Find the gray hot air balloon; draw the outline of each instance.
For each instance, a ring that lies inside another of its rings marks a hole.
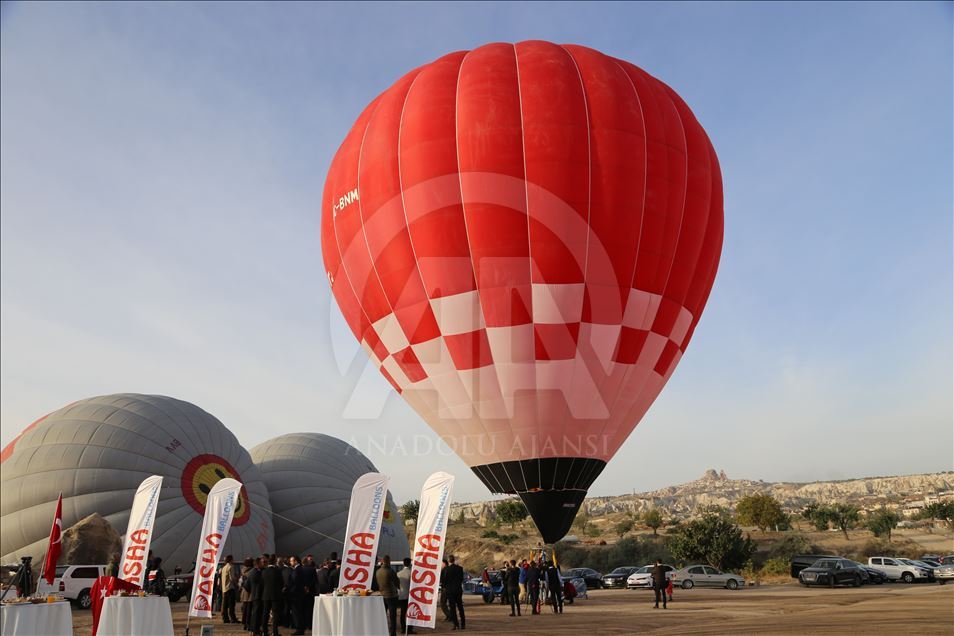
[[[216,481],[229,476],[245,484],[224,551],[241,556],[273,552],[274,537],[266,485],[246,450],[219,420],[193,404],[161,395],[117,394],[81,400],[50,414],[29,426],[3,450],[0,460],[2,495],[0,502],[0,553],[4,563],[14,562],[22,555],[33,555],[35,563],[43,558],[58,494],[63,493],[63,529],[93,513],[103,515],[120,534],[126,530],[132,500],[141,481],[152,474],[164,476],[151,548],[156,556],[161,557],[168,574],[177,564],[188,572],[195,558],[207,492]]]
[[[304,556],[311,553],[319,562],[331,552],[342,553],[342,542],[345,533],[352,486],[362,474],[378,471],[373,464],[356,448],[337,438],[317,433],[294,433],[271,439],[251,449],[252,459],[259,468],[268,487],[272,508],[275,513],[276,549],[281,554]],[[387,509],[378,551],[380,555],[389,554],[394,561],[409,557],[409,547],[402,518],[389,492],[387,499]],[[336,540],[329,539],[309,530],[317,531]]]

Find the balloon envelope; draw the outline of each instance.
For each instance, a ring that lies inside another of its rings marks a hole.
[[[63,493],[63,529],[95,512],[106,518],[118,533],[125,532],[135,492],[142,480],[154,474],[163,476],[151,548],[155,556],[161,557],[168,575],[176,565],[188,573],[194,560],[208,493],[216,482],[229,476],[244,484],[224,552],[244,556],[274,551],[273,531],[266,487],[246,450],[218,419],[193,404],[165,396],[130,394],[116,394],[81,400],[48,415],[28,427],[2,451],[2,499],[0,503],[0,551],[5,564],[25,555],[42,556],[58,494]]]
[[[317,433],[294,433],[271,439],[251,449],[250,453],[268,488],[272,509],[276,515],[273,520],[276,530],[276,547],[281,554],[303,556],[312,554],[319,563],[332,552],[343,554],[342,545],[346,529],[352,488],[359,477],[378,470],[360,451],[340,439]],[[392,496],[388,493],[378,552],[381,556],[388,554],[395,563],[410,555],[402,518]]]
[[[530,41],[513,44],[497,43],[447,55],[407,73],[366,108],[345,138],[328,171],[322,202],[322,249],[327,276],[338,304],[356,338],[393,387],[464,460],[493,492],[519,493],[548,543],[565,535],[589,487],[646,412],[674,370],[692,337],[713,283],[721,251],[723,226],[721,174],[712,144],[690,110],[674,91],[636,66],[585,47]]]

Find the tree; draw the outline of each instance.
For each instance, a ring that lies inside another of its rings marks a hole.
[[[653,530],[654,537],[655,535],[656,537],[658,528],[662,526],[663,522],[662,516],[659,510],[655,508],[652,508],[645,513],[642,520],[645,525]]]
[[[406,521],[410,520],[416,522],[418,518],[420,504],[419,500],[410,500],[401,506],[401,513],[404,520]]]
[[[819,506],[814,509],[811,519],[813,524],[820,530],[827,529],[830,525],[842,530],[846,539],[849,539],[848,530],[854,528],[859,523],[860,519],[859,509],[851,504],[838,504]]]
[[[822,506],[816,502],[812,502],[806,505],[801,514],[804,519],[808,520],[818,531],[826,531],[829,527],[829,522],[827,516],[820,513]]]
[[[701,518],[693,520],[685,524],[674,534],[670,535],[669,548],[673,556],[678,560],[689,562],[703,562],[717,568],[729,570],[740,569],[746,564],[756,551],[756,546],[749,536],[743,537],[741,529],[730,520],[718,514],[708,513]]]
[[[892,531],[897,525],[901,519],[900,515],[893,511],[886,508],[882,507],[871,514],[868,521],[868,526],[874,535],[879,537],[886,536],[889,542],[891,541],[891,535]]]
[[[945,521],[949,526],[954,527],[954,501],[946,501],[942,502],[937,502],[929,504],[918,514],[918,519],[932,519]]]
[[[591,519],[585,509],[581,508],[578,513],[575,520],[573,525],[575,525],[580,533],[585,535],[586,533],[587,527]]]
[[[465,515],[464,510],[462,507],[459,511],[459,512],[457,520],[456,520],[458,524],[463,524],[465,521]]]
[[[616,532],[621,539],[625,534],[633,529],[634,525],[634,521],[630,518],[626,518],[617,523],[616,528]]]
[[[523,502],[515,499],[509,499],[498,503],[495,508],[495,512],[498,519],[504,523],[509,523],[513,530],[516,523],[522,521],[528,516],[528,512]]]
[[[756,526],[762,531],[780,526],[787,526],[788,518],[778,501],[770,495],[764,494],[756,494],[742,497],[736,505],[736,514],[740,524],[748,526]]]

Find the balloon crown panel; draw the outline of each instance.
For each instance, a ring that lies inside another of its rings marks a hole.
[[[447,55],[411,71],[370,103],[348,132],[328,171],[322,202],[322,253],[332,292],[354,335],[387,380],[494,492],[520,493],[547,542],[564,536],[587,490],[655,400],[686,350],[711,290],[721,253],[723,225],[721,174],[715,152],[692,112],[671,88],[630,63],[581,46],[529,41],[515,44],[497,43]]]

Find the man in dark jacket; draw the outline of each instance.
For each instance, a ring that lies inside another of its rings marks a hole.
[[[332,589],[330,579],[330,566],[328,561],[325,561],[322,565],[316,572],[316,582],[318,594],[327,594],[332,592]]]
[[[290,621],[290,625],[295,631],[292,633],[296,636],[303,636],[305,627],[303,623],[303,613],[302,608],[304,597],[304,582],[303,567],[296,556],[292,556],[289,560],[288,569],[290,576],[287,584],[288,588],[286,596],[289,607],[287,611]]]
[[[439,604],[446,622],[450,622],[451,620],[450,610],[446,593],[445,583],[446,569],[448,565],[448,561],[445,557],[442,561],[442,565],[439,577]]]
[[[270,555],[269,564],[262,574],[263,589],[262,594],[262,609],[263,617],[262,636],[267,636],[269,622],[270,618],[272,622],[272,632],[274,636],[279,634],[278,628],[282,620],[283,606],[283,599],[285,592],[285,587],[282,568],[278,567],[276,556]]]
[[[552,605],[554,613],[558,613],[562,614],[563,610],[563,593],[562,578],[556,565],[551,561],[548,565],[546,571],[546,577],[549,601]]]
[[[263,589],[262,573],[265,566],[263,559],[257,558],[254,562],[254,567],[246,574],[247,584],[250,600],[249,630],[256,636],[261,636],[262,632],[263,617],[262,615],[263,603],[262,599]]]
[[[303,624],[302,629],[307,630],[311,629],[313,617],[313,609],[315,597],[317,593],[317,569],[313,558],[309,555],[304,560],[301,567],[300,583],[303,595],[302,606],[302,618]]]
[[[450,609],[451,618],[454,626],[453,630],[464,630],[466,623],[462,598],[463,594],[464,571],[461,566],[455,563],[455,556],[448,556],[448,565],[445,569],[444,580],[445,593]]]
[[[531,560],[527,572],[527,577],[528,599],[530,603],[533,614],[539,614],[538,607],[540,584],[540,571],[535,560]]]
[[[506,591],[509,599],[511,611],[510,616],[521,616],[521,607],[519,595],[519,580],[522,569],[518,567],[515,560],[510,560],[510,566],[506,571],[506,578],[504,582]]]
[[[389,636],[396,636],[396,626],[399,586],[400,584],[396,574],[391,567],[390,556],[385,554],[380,565],[375,574],[375,580],[379,591],[384,601],[387,614]]]
[[[329,581],[331,589],[334,590],[338,588],[340,581],[340,569],[338,561],[331,561],[329,568]]]
[[[652,570],[652,583],[655,596],[655,603],[654,608],[659,608],[660,596],[662,599],[663,605],[663,609],[667,609],[667,605],[666,590],[668,583],[665,569],[662,566],[661,560],[657,559]]]

